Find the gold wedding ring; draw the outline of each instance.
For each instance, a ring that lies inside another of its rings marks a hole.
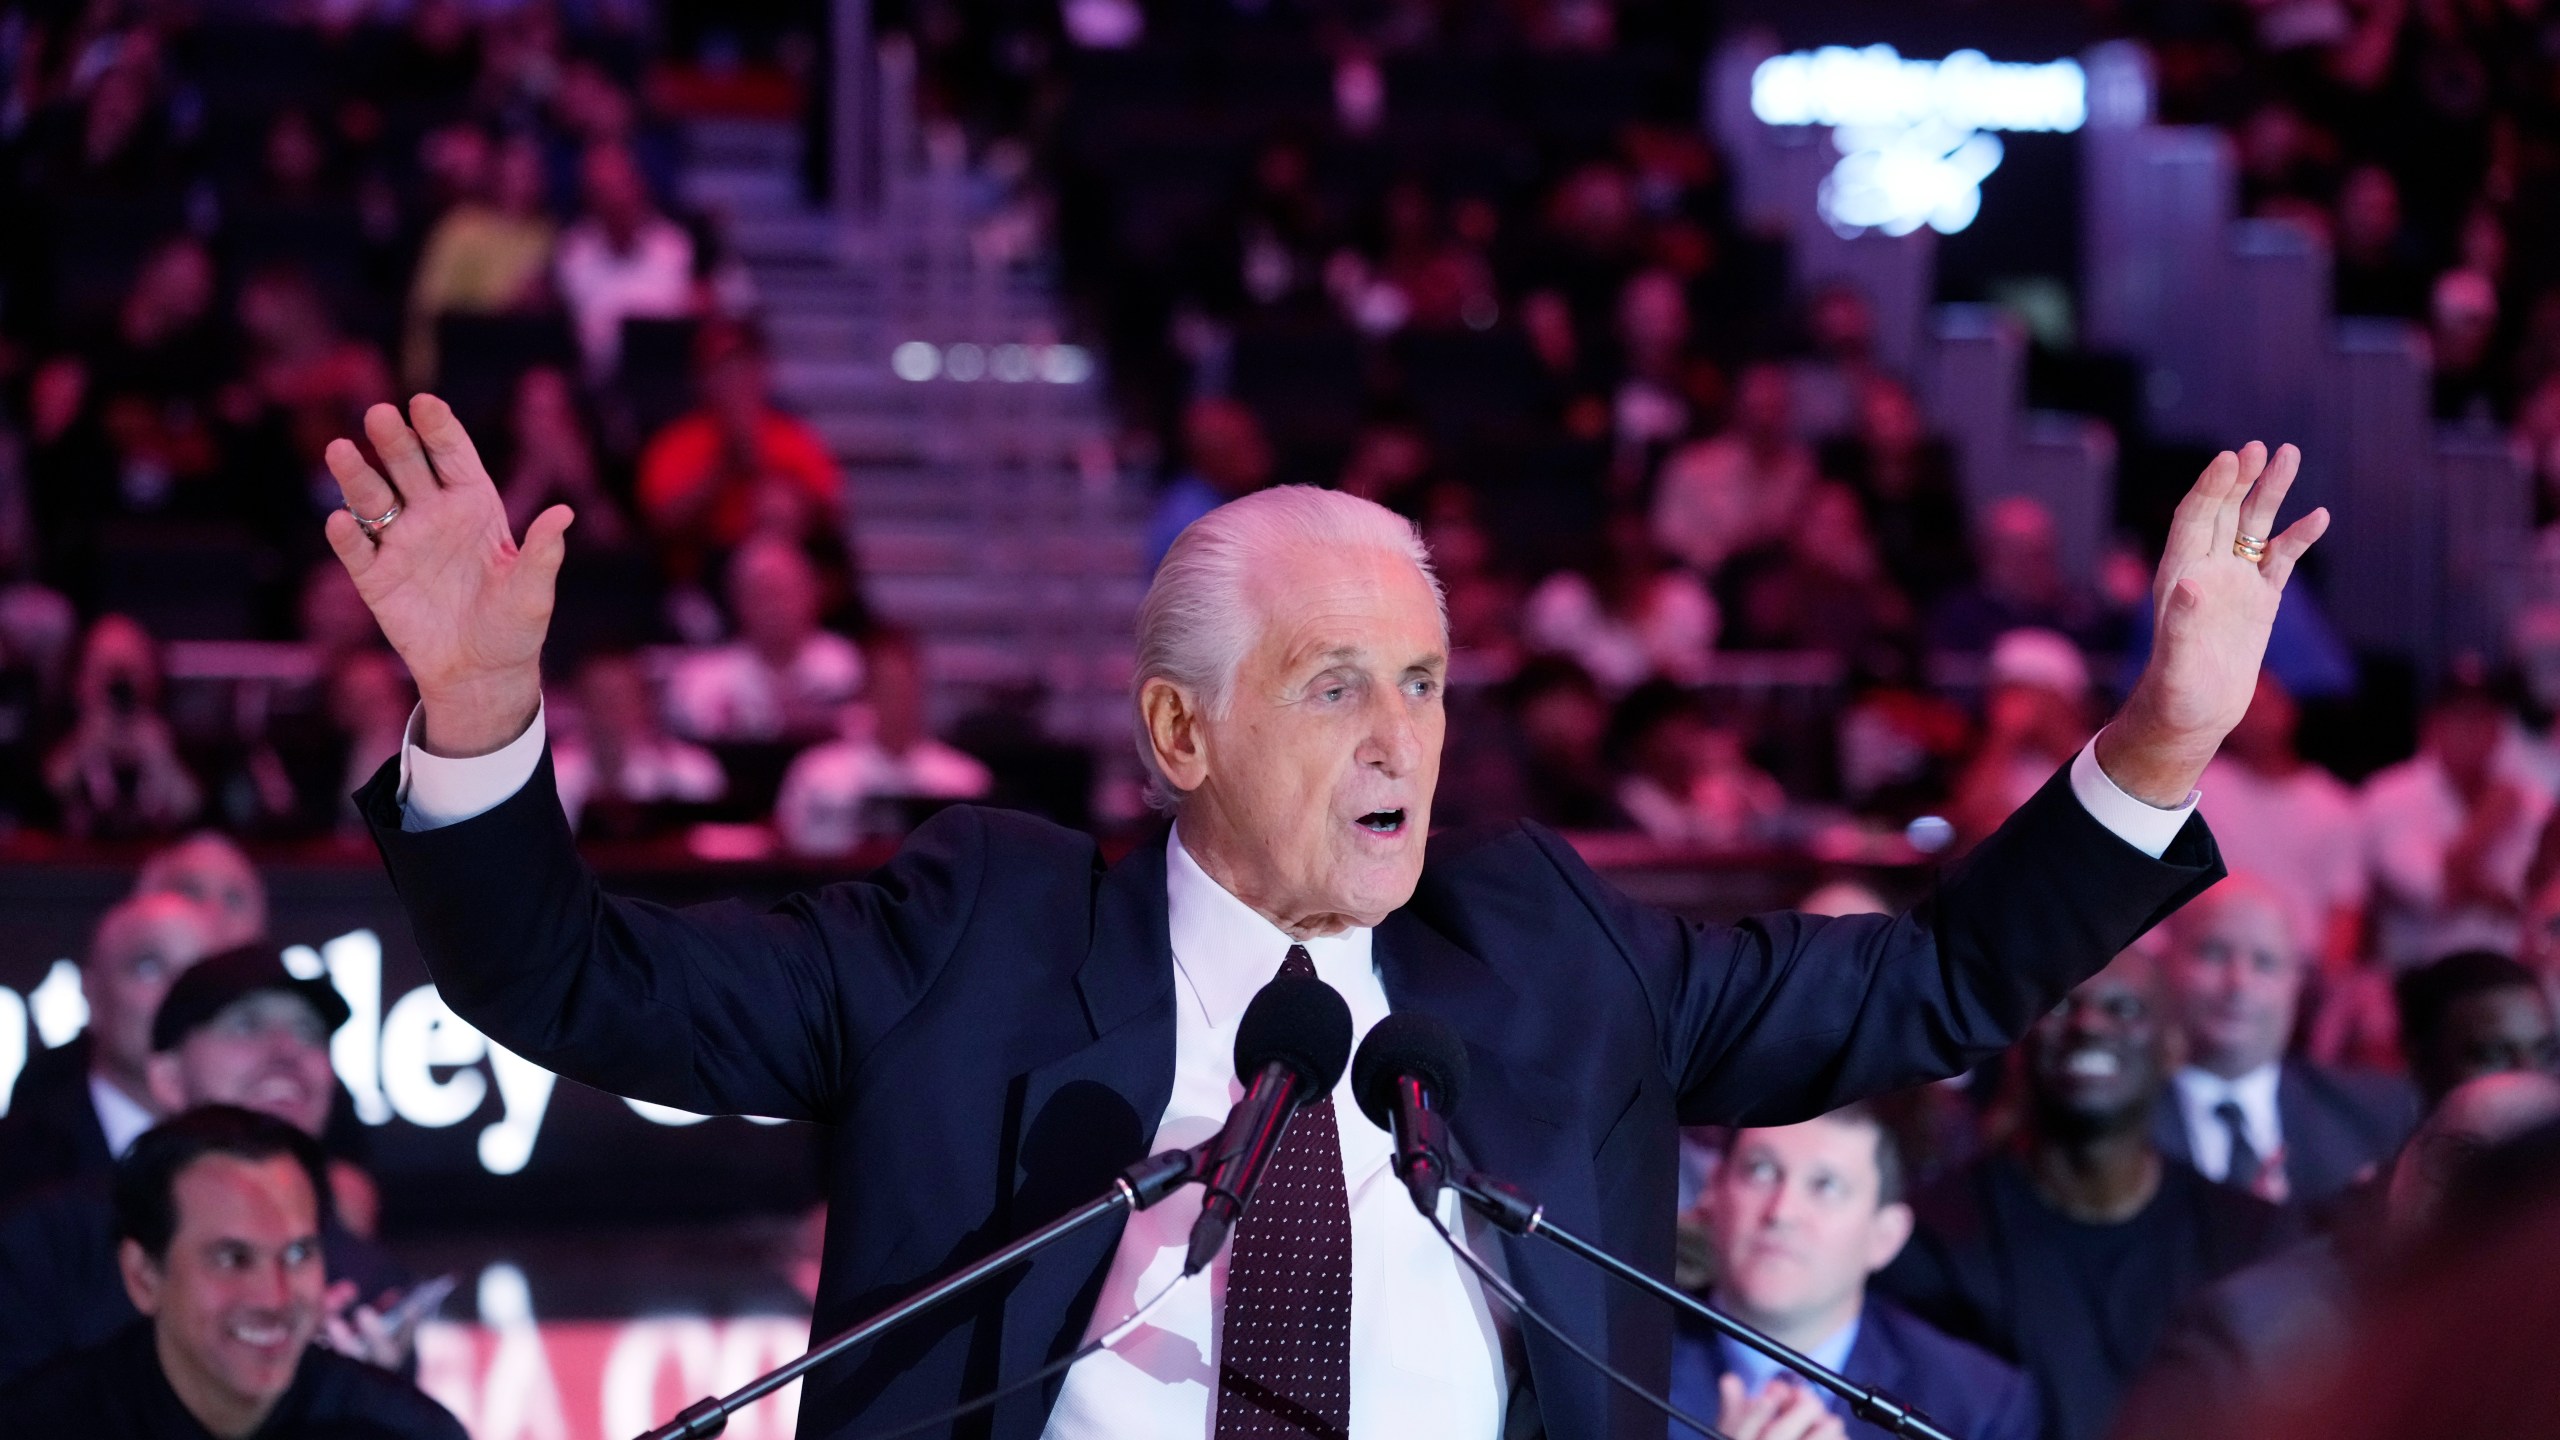
[[[2236,555],[2254,564],[2262,565],[2266,557],[2267,540],[2243,535],[2236,535],[2232,548]]]
[[[354,515],[361,530],[369,537],[376,537],[401,515],[403,506],[397,502],[379,517],[368,518],[355,513],[352,506],[346,507],[350,514]]]

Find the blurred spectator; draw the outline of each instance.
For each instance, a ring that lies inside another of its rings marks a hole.
[[[1750,763],[1740,734],[1730,727],[1713,725],[1693,697],[1658,681],[1629,694],[1613,720],[1613,746],[1628,773],[1615,789],[1619,808],[1652,838],[1670,845],[1729,847],[1764,838],[1786,809],[1786,797],[1776,781]]]
[[[2432,289],[2430,308],[2434,418],[2481,430],[2493,430],[2506,417],[2509,407],[2501,358],[2495,351],[2500,319],[2496,288],[2488,277],[2472,270],[2456,269],[2439,276]]]
[[[517,132],[495,146],[488,194],[464,199],[445,213],[427,235],[409,291],[403,365],[407,384],[414,389],[437,384],[436,323],[444,314],[498,314],[524,310],[545,298],[557,230],[545,206],[545,181],[541,152],[532,137]]]
[[[231,950],[199,961],[171,985],[151,1025],[150,1086],[160,1113],[174,1115],[201,1105],[235,1105],[273,1117],[317,1141],[337,1091],[328,1056],[329,1035],[349,1017],[348,1006],[326,979],[294,979],[270,947]],[[95,1174],[46,1192],[0,1220],[0,1382],[48,1360],[106,1339],[135,1320],[134,1304],[119,1284],[109,1177]],[[324,1214],[322,1241],[333,1281],[332,1310],[343,1310],[360,1297],[379,1311],[382,1296],[406,1282],[403,1272],[387,1255]],[[404,1333],[367,1358],[393,1369],[405,1365],[410,1336]]]
[[[2335,224],[2334,291],[2336,311],[2343,315],[2382,315],[2418,319],[2426,314],[2429,300],[2421,245],[2404,223],[2400,190],[2389,169],[2368,163],[2350,171],[2340,186]]]
[[[2431,1242],[2450,1185],[2481,1153],[2560,1119],[2560,1082],[2539,1074],[2497,1074],[2469,1081],[2446,1095],[2390,1167],[2381,1214],[2355,1231],[2314,1236],[2235,1273],[2198,1293],[2128,1400],[2120,1435],[2191,1436],[2204,1421],[2236,1415],[2250,1398],[2323,1366],[2348,1335],[2357,1311],[2395,1267],[2408,1264]]]
[[[837,708],[858,695],[864,678],[864,658],[853,642],[819,627],[823,600],[819,573],[800,549],[788,540],[765,535],[746,542],[731,559],[727,579],[730,608],[739,636],[731,643],[687,653],[668,678],[666,704],[673,728],[681,735],[704,741],[769,741],[817,736],[834,729]]]
[[[203,907],[212,928],[213,949],[229,949],[265,937],[268,920],[268,898],[266,884],[245,852],[229,837],[215,830],[198,831],[152,854],[143,862],[134,887],[136,897],[164,893],[180,895]]]
[[[1950,447],[1932,433],[1909,389],[1896,379],[1873,375],[1858,389],[1854,432],[1823,447],[1822,472],[1851,486],[1864,506],[1869,528],[1890,579],[1912,600],[1925,607],[1972,575],[1968,528]]]
[[[1208,397],[1193,401],[1183,416],[1183,439],[1186,468],[1159,494],[1147,525],[1148,571],[1158,567],[1175,539],[1195,520],[1225,502],[1260,489],[1271,482],[1274,460],[1260,423],[1251,409],[1236,400]]]
[[[1701,1201],[1716,1258],[1712,1304],[1854,1382],[1887,1390],[1960,1440],[2032,1440],[2040,1428],[2034,1392],[2017,1370],[1979,1349],[1948,1336],[1866,1289],[1869,1278],[1899,1254],[1914,1227],[1897,1140],[1877,1112],[1854,1106],[1802,1124],[1736,1130]],[[1854,1435],[1857,1440],[1876,1440],[1886,1432],[1838,1413],[1842,1403],[1799,1376],[1682,1315],[1674,1344],[1669,1398],[1687,1413],[1711,1417],[1728,1434]],[[1808,1406],[1833,1413],[1833,1422],[1792,1433],[1776,1423],[1779,1413]]]
[[[347,655],[387,647],[378,625],[343,564],[333,557],[314,562],[306,572],[297,605],[298,629],[302,641],[311,649],[319,671],[326,675]]]
[[[2447,688],[2426,713],[2419,754],[2368,778],[2358,798],[2364,849],[2372,886],[2376,953],[2387,965],[2401,970],[2462,949],[2515,950],[2525,875],[2544,825],[2553,811],[2553,795],[2506,737],[2506,713],[2484,688],[2457,683]]]
[[[2397,1078],[2337,1069],[2287,1056],[2310,963],[2286,898],[2262,878],[2238,871],[2169,918],[2161,967],[2185,1057],[2155,1115],[2154,1138],[2164,1154],[2193,1165],[2202,1175],[2278,1203],[2321,1208],[2370,1175],[2396,1151],[2417,1119],[2416,1095]]]
[[[787,847],[800,854],[841,856],[867,837],[900,835],[917,817],[901,809],[902,802],[946,802],[981,798],[994,783],[986,765],[936,738],[930,730],[922,648],[913,636],[899,631],[875,632],[865,650],[867,682],[864,704],[845,706],[840,737],[805,752],[793,762],[782,784],[774,818]]]
[[[92,624],[84,640],[73,686],[74,714],[69,732],[46,759],[45,778],[69,834],[84,838],[114,839],[174,833],[194,818],[202,805],[202,790],[177,752],[173,733],[161,709],[163,674],[157,647],[139,625],[126,617],[109,615]]]
[[[641,666],[627,654],[608,653],[591,656],[580,666],[576,679],[577,726],[554,743],[554,772],[561,803],[571,827],[589,838],[626,839],[649,835],[677,807],[705,805],[723,798],[728,785],[718,760],[706,751],[663,732]]]
[[[386,762],[399,756],[418,697],[399,661],[386,650],[366,650],[345,656],[327,678],[328,713],[342,745],[336,783],[328,792],[343,826],[356,823],[351,796]]]
[[[2300,710],[2272,670],[2262,671],[2250,706],[2200,780],[2201,810],[2231,870],[2261,876],[2291,910],[2292,931],[2311,947],[2314,960],[2333,968],[2348,965],[2358,956],[2367,886],[2355,797],[2332,773],[2302,758],[2295,747]]]
[[[2050,509],[2032,497],[2011,494],[1994,502],[1982,519],[1978,535],[1979,574],[1973,582],[1945,593],[1929,621],[1930,646],[1939,651],[1974,654],[1990,651],[1999,638],[2016,629],[2032,627],[2059,632],[2085,648],[2100,638],[2101,618],[2094,598],[2067,576],[2062,566],[2060,540]]]
[[[1818,475],[1811,450],[1794,433],[1790,381],[1784,367],[1764,362],[1745,369],[1738,383],[1733,423],[1720,435],[1673,452],[1663,463],[1652,511],[1653,537],[1665,551],[1711,579],[1735,555],[1790,533]]]
[[[847,500],[844,485],[824,441],[807,422],[780,409],[772,399],[770,363],[760,336],[747,327],[712,322],[697,339],[696,366],[702,404],[673,422],[650,441],[640,460],[638,499],[643,514],[662,549],[671,578],[690,582],[704,577],[716,561],[760,534],[795,540],[830,539],[842,533]]]
[[[306,1135],[270,1117],[227,1106],[194,1111],[157,1130],[120,1166],[104,1229],[110,1278],[132,1319],[91,1347],[60,1359],[0,1394],[7,1413],[30,1433],[93,1435],[105,1440],[164,1440],[184,1436],[364,1435],[382,1440],[461,1440],[465,1432],[450,1414],[404,1381],[318,1346],[328,1297],[321,1253],[328,1232],[319,1151]]]
[[[306,448],[315,456],[328,439],[353,430],[367,406],[392,399],[394,386],[379,350],[368,341],[345,334],[323,293],[306,272],[290,266],[273,266],[255,273],[242,285],[237,304],[239,326],[247,345],[247,391],[228,403],[240,422],[263,414],[286,426],[298,454]],[[308,444],[316,433],[319,446]]]
[[[539,365],[526,369],[516,382],[508,429],[511,442],[504,471],[496,477],[511,530],[519,534],[552,503],[567,503],[574,509],[582,545],[617,550],[631,539],[632,525],[608,487],[569,377],[556,367]]]
[[[2432,1110],[2453,1089],[2480,1076],[2513,1071],[2560,1074],[2560,1034],[2555,1034],[2555,1009],[2532,973],[2506,955],[2485,951],[2460,952],[2403,973],[2395,983],[2402,1047],[2425,1105]]]
[[[1653,267],[1633,274],[1620,293],[1616,319],[1621,375],[1612,406],[1613,429],[1621,448],[1650,457],[1690,433],[1692,424],[1687,365],[1692,328],[1687,292],[1676,273]]]
[[[1845,486],[1823,481],[1812,487],[1793,532],[1780,544],[1741,558],[1728,568],[1726,590],[1734,597],[1727,646],[1736,649],[1807,649],[1854,659],[1904,647],[1916,628],[1912,608],[1884,570],[1857,499]]]
[[[559,239],[554,282],[570,314],[591,382],[602,383],[618,368],[622,322],[628,318],[679,318],[699,313],[693,241],[685,230],[658,212],[644,176],[628,144],[603,140],[586,148],[580,169],[584,201],[584,213]]]
[[[2084,745],[2090,736],[2089,681],[2085,660],[2067,637],[2048,629],[2020,629],[2001,635],[1989,658],[1983,725],[1972,754],[1956,781],[1945,814],[1966,844],[1986,836],[2055,775]]]
[[[1418,511],[1434,465],[1430,442],[1420,427],[1408,418],[1396,417],[1371,421],[1354,437],[1350,453],[1333,487],[1409,515]]]
[[[2203,1177],[2159,1152],[2150,1135],[2172,1048],[2165,991],[2150,959],[2128,951],[2034,1024],[2022,1046],[2026,1128],[2019,1150],[1991,1153],[1917,1197],[1918,1233],[1879,1281],[1885,1292],[1939,1327],[2017,1361],[2036,1383],[2048,1440],[2089,1440],[2105,1433],[2122,1394],[2147,1360],[2178,1306],[2193,1292],[2270,1252],[2294,1233],[2285,1211]]]
[[[1520,729],[1528,817],[1564,831],[1622,829],[1631,824],[1614,798],[1615,786],[1606,763],[1605,744],[1611,716],[1607,702],[1589,674],[1569,660],[1543,656],[1524,665],[1512,683],[1512,709]]]
[[[1614,694],[1625,692],[1652,678],[1691,688],[1705,682],[1720,624],[1715,602],[1693,573],[1665,564],[1638,513],[1614,512],[1603,529],[1604,553],[1588,572],[1560,569],[1532,591],[1521,619],[1522,638],[1535,650],[1569,656]]]
[[[160,1114],[149,1080],[151,1022],[168,988],[185,969],[216,950],[217,920],[205,907],[177,893],[155,892],[129,897],[101,917],[89,944],[80,978],[89,1018],[83,1032],[62,1045],[30,1055],[13,1091],[9,1114],[0,1121],[0,1213],[40,1189],[81,1176],[102,1173]]]

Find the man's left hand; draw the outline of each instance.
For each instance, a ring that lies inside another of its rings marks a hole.
[[[2110,780],[2130,795],[2164,809],[2183,804],[2226,734],[2236,725],[2251,701],[2279,600],[2296,563],[2329,526],[2328,511],[2316,508],[2280,534],[2270,533],[2301,459],[2294,445],[2283,445],[2270,457],[2264,445],[2253,441],[2236,453],[2223,452],[2208,465],[2175,514],[2154,585],[2155,637],[2150,660],[2120,716],[2100,735],[2097,759]],[[2235,543],[2243,536],[2265,543],[2263,562],[2247,559]]]

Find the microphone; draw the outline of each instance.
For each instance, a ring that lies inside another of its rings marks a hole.
[[[1330,985],[1312,977],[1278,976],[1251,1000],[1239,1025],[1235,1048],[1237,1076],[1248,1087],[1208,1152],[1200,1178],[1206,1191],[1201,1214],[1190,1233],[1184,1275],[1200,1272],[1223,1247],[1297,1107],[1328,1095],[1342,1075],[1351,1047],[1351,1020],[1346,1002]]]
[[[1394,1134],[1396,1146],[1394,1166],[1423,1215],[1436,1215],[1441,1187],[1450,1175],[1446,1120],[1457,1108],[1469,1077],[1469,1061],[1463,1042],[1449,1024],[1425,1013],[1399,1012],[1380,1020],[1362,1043],[1352,1066],[1354,1093],[1361,1110],[1373,1124]]]

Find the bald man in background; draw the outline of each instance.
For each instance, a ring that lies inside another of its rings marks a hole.
[[[2165,1155],[2187,1162],[2207,1177],[2273,1201],[2318,1210],[2389,1160],[2418,1121],[2417,1093],[2398,1077],[2321,1065],[2287,1053],[2312,958],[2291,899],[2259,877],[2239,873],[2215,886],[2165,923],[2167,943],[2160,968],[2186,1056],[2154,1111],[2153,1137]]]
[[[165,891],[135,895],[107,911],[93,934],[81,978],[90,1016],[85,1031],[67,1043],[32,1056],[18,1081],[7,1118],[0,1121],[0,1212],[55,1183],[111,1169],[116,1157],[161,1117],[149,1081],[152,1019],[169,987],[188,967],[219,948],[225,925],[211,910],[183,894]]]

